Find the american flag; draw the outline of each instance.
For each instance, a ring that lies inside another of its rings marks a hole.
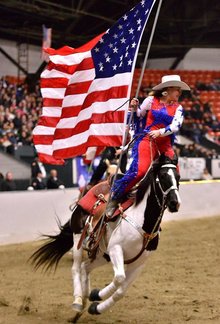
[[[138,50],[143,32],[152,8],[156,0],[143,0],[117,21],[115,25],[80,48],[75,49],[66,46],[58,50],[48,49],[50,60],[48,66],[41,76],[41,89],[43,100],[43,112],[33,132],[33,140],[40,159],[45,163],[63,163],[63,159],[71,158],[85,153],[89,147],[121,146],[125,131],[127,104],[123,106],[130,94],[132,81]],[[119,106],[123,107],[116,111]]]
[[[47,62],[49,61],[49,57],[47,53],[46,54],[45,49],[50,47],[51,46],[52,36],[52,28],[48,28],[44,25],[42,25],[43,38],[42,41],[42,53],[41,58]]]

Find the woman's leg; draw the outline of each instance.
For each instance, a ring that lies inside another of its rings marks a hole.
[[[151,141],[147,135],[145,137],[136,142],[133,148],[132,155],[133,160],[129,169],[121,179],[115,181],[111,190],[112,192],[112,196],[106,208],[106,215],[110,218],[112,217],[122,197],[126,193],[143,178],[149,169],[153,161],[157,155],[157,149],[153,141]]]
[[[156,146],[154,144],[149,138],[148,136],[145,136],[140,142],[135,144],[133,149],[132,156],[133,160],[131,165],[129,169],[121,179],[115,181],[112,190],[113,195],[111,199],[119,199],[126,193],[136,184],[143,178],[150,167],[155,158],[157,154]]]

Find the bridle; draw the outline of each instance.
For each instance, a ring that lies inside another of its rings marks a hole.
[[[160,208],[162,208],[162,211],[164,211],[166,207],[165,205],[168,194],[173,190],[178,191],[178,189],[177,185],[171,185],[168,189],[164,191],[161,184],[159,179],[157,175],[156,180],[156,182],[158,185],[161,191],[163,197],[162,202],[162,204],[161,204],[156,192],[155,184],[153,181],[155,195],[157,202]],[[171,168],[176,169],[176,165],[169,163],[163,165],[159,168]]]

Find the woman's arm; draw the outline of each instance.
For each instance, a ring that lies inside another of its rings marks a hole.
[[[172,121],[171,124],[164,128],[161,128],[160,131],[161,136],[166,136],[171,134],[174,133],[178,132],[183,122],[183,117],[184,119],[183,112],[183,107],[180,105],[179,105],[174,116]]]
[[[133,109],[136,113],[138,117],[143,117],[145,116],[147,111],[151,109],[152,102],[153,100],[153,96],[148,96],[150,97],[145,98],[140,107],[139,106],[139,100],[137,98],[133,98],[131,101],[130,105],[130,109]]]
[[[153,130],[149,132],[149,136],[154,139],[160,136],[167,136],[173,133],[174,133],[178,132],[183,122],[183,107],[180,105],[179,105],[174,116],[172,121],[171,124],[164,128],[161,128],[157,130]]]
[[[140,107],[137,111],[137,115],[143,117],[145,117],[146,114],[151,108],[154,97],[152,96],[147,96],[149,97],[145,98]]]

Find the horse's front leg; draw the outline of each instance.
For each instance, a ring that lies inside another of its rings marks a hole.
[[[84,307],[86,306],[86,302],[89,297],[90,293],[90,272],[94,269],[103,265],[107,263],[107,261],[103,256],[102,252],[100,251],[97,255],[95,260],[91,262],[91,261],[92,260],[88,259],[83,262],[82,261],[81,270],[81,278],[82,292],[83,300],[82,298],[83,306]]]
[[[110,257],[114,271],[114,278],[112,282],[107,286],[104,288],[100,290],[96,289],[92,290],[92,291],[89,297],[90,301],[95,301],[94,303],[91,304],[88,311],[92,314],[100,314],[100,312],[95,308],[98,306],[102,307],[103,304],[103,310],[100,311],[103,312],[110,307],[115,303],[113,296],[115,296],[115,292],[118,291],[118,296],[120,296],[120,290],[119,289],[124,281],[125,281],[126,275],[125,276],[124,262],[123,251],[121,245],[117,244],[112,245],[111,243],[108,248]],[[101,303],[102,304],[99,305],[96,301],[99,301],[103,300],[106,299],[106,301]]]
[[[131,284],[137,277],[138,275],[142,270],[144,266],[144,263],[149,254],[150,253],[146,251],[144,256],[143,256],[137,261],[128,265],[125,273],[126,277],[122,284],[121,284],[117,289],[113,281],[110,285],[109,285],[98,292],[98,296],[101,298],[96,300],[99,300],[103,298],[108,294],[112,292],[112,295],[105,300],[99,303],[97,301],[92,303],[89,308],[88,311],[90,314],[95,315],[101,314],[110,308],[118,301],[124,296],[126,291]]]
[[[73,255],[72,277],[73,283],[73,292],[74,300],[72,305],[74,310],[78,312],[82,312],[83,308],[83,296],[81,280],[81,268],[83,252],[82,246],[79,250],[77,248],[79,240],[80,240],[81,234],[73,234],[74,238]]]
[[[124,263],[124,259],[122,246],[119,244],[114,244],[113,246],[109,246],[109,255],[113,266],[114,274],[114,278],[113,282],[116,287],[120,286],[125,279],[126,278],[125,274]]]

